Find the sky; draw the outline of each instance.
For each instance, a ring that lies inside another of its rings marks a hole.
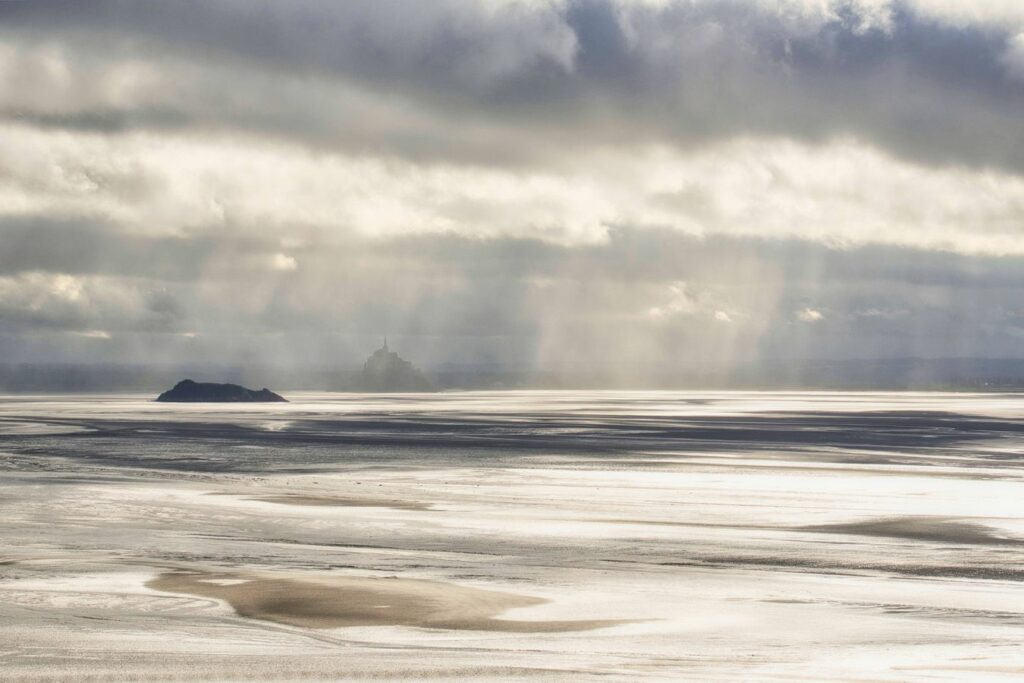
[[[1003,0],[179,0],[0,1],[0,360],[9,363],[271,363],[286,366],[355,367],[387,335],[398,352],[424,366],[485,364],[524,368],[599,368],[640,380],[687,368],[720,368],[776,358],[1024,357],[1024,2]]]

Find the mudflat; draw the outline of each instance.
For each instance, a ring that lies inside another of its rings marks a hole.
[[[930,680],[1010,678],[1024,666],[1024,469],[1024,395],[759,392],[456,392],[416,397],[294,393],[291,403],[193,405],[154,403],[149,395],[0,397],[0,642],[0,680],[37,683],[76,680],[145,681],[351,680],[540,681]]]
[[[344,497],[295,494],[280,494],[260,495],[256,496],[226,492],[216,492],[209,495],[239,496],[247,500],[305,507],[353,507],[386,508],[400,510],[423,511],[431,509],[431,505],[413,501],[387,498],[369,497]]]
[[[803,530],[815,532],[896,538],[959,544],[1024,545],[1024,540],[999,535],[985,525],[972,522],[953,519],[918,517],[898,517],[850,523],[821,525],[804,527]]]
[[[278,504],[313,507],[373,507],[421,511],[430,509],[431,505],[393,499],[373,498],[347,498],[301,495],[275,495],[258,497],[249,499]]]
[[[587,620],[529,621],[497,619],[499,614],[513,608],[534,606],[547,602],[539,598],[423,580],[331,576],[312,578],[246,574],[175,571],[164,573],[146,583],[147,588],[172,593],[182,593],[227,601],[240,616],[302,627],[326,629],[359,626],[395,625],[445,629],[531,633],[593,630],[626,622],[615,620]]]

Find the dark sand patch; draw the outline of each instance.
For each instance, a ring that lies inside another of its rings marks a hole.
[[[429,628],[529,633],[591,630],[626,623],[622,620],[532,621],[503,620],[495,618],[508,609],[539,605],[547,601],[539,598],[428,581],[391,578],[381,579],[357,577],[323,576],[316,579],[242,574],[175,571],[164,573],[146,583],[148,588],[166,592],[188,594],[227,601],[240,616],[308,628],[337,628],[359,626],[396,625]]]
[[[396,499],[361,497],[336,497],[295,494],[279,494],[260,496],[253,496],[223,492],[215,492],[207,495],[234,496],[247,500],[286,505],[314,507],[376,507],[403,510],[425,511],[432,509],[432,505],[413,501],[405,501]]]
[[[802,531],[896,538],[958,544],[1006,545],[1024,545],[1024,540],[1000,536],[991,528],[978,523],[960,521],[953,518],[919,517],[897,517],[859,522],[821,525],[801,527]]]
[[[431,509],[431,505],[410,501],[376,498],[353,498],[327,497],[287,494],[289,495],[264,496],[247,499],[286,505],[324,507],[379,507],[403,510],[413,510],[422,511]]]

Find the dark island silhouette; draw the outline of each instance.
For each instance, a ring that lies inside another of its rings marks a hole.
[[[375,351],[366,361],[362,370],[356,377],[356,386],[359,390],[369,392],[426,392],[435,391],[434,387],[421,371],[389,349],[385,338],[383,346]]]
[[[187,379],[180,382],[170,390],[162,393],[157,397],[156,401],[163,402],[288,402],[285,398],[265,388],[257,391],[233,384],[200,383]]]

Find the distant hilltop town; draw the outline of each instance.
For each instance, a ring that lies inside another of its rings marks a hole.
[[[435,391],[434,387],[422,372],[389,348],[386,337],[382,346],[368,358],[356,379],[356,389],[369,392],[414,392]]]

